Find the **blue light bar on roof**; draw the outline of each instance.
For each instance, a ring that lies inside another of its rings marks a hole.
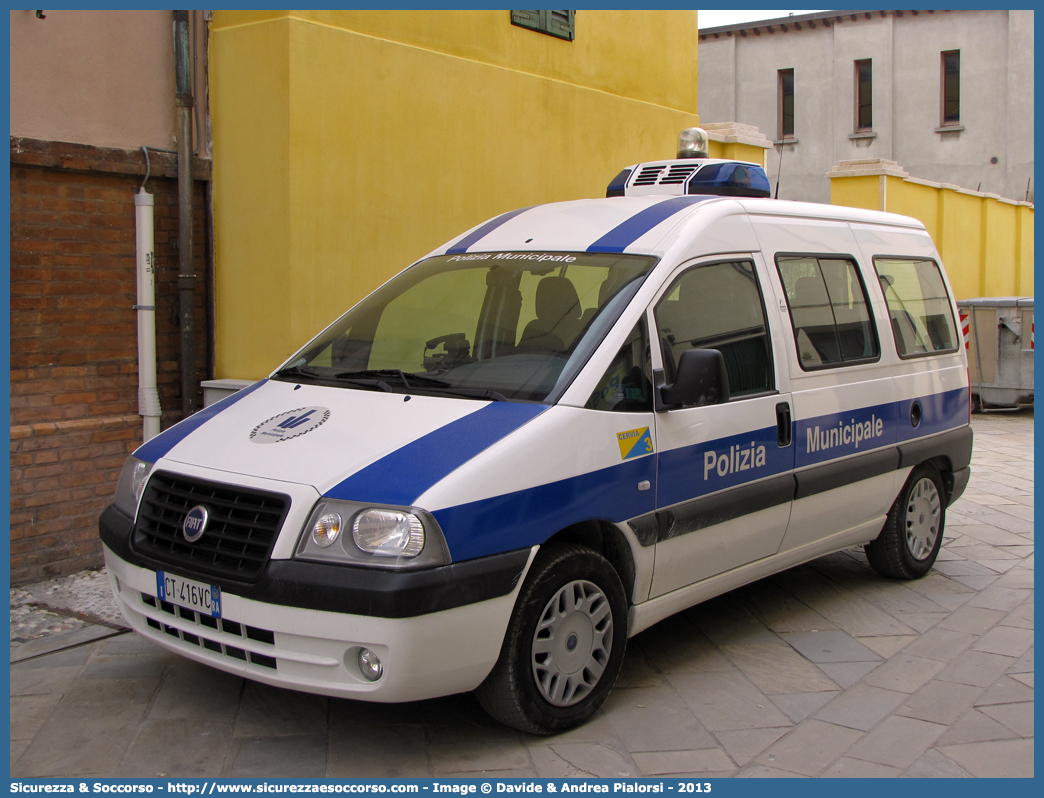
[[[693,174],[686,186],[686,194],[702,194],[724,196],[751,197],[770,197],[771,193],[769,181],[763,167],[745,163],[714,163],[705,165]]]
[[[767,174],[762,166],[748,162],[689,158],[657,162],[647,162],[623,169],[607,186],[606,197],[665,195],[670,196],[690,195],[748,197],[771,197],[771,192]]]

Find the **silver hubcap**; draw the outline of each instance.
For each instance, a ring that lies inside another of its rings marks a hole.
[[[544,698],[555,706],[570,706],[580,701],[595,688],[608,662],[612,643],[613,618],[609,602],[601,590],[591,582],[578,580],[569,583],[559,590],[544,608],[533,639],[532,664],[536,683]]]
[[[934,482],[928,478],[922,478],[913,487],[910,494],[906,512],[906,539],[909,551],[916,560],[925,560],[933,550],[939,534],[939,525],[941,514],[941,500]]]

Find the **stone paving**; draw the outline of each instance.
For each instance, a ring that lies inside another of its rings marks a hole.
[[[619,685],[590,723],[569,733],[543,739],[519,733],[489,721],[470,694],[396,706],[369,704],[275,689],[225,674],[169,654],[138,636],[89,625],[11,645],[11,776],[242,777],[528,777],[692,775],[710,777],[1022,777],[1033,776],[1033,412],[976,415],[972,483],[948,514],[945,545],[935,569],[924,579],[903,583],[876,576],[858,549],[838,553],[722,596],[663,622],[631,639]]]

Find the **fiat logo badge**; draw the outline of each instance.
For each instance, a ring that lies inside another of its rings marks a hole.
[[[183,536],[188,543],[193,543],[200,539],[205,532],[209,516],[207,508],[201,505],[197,505],[188,511],[181,527]]]

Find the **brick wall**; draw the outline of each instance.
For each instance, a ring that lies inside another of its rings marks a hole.
[[[141,441],[141,418],[134,414],[112,417],[98,417],[11,427],[11,582],[18,584],[101,565],[97,527],[98,516],[109,502],[124,459]]]
[[[19,584],[101,565],[101,547],[97,532],[97,517],[111,499],[123,460],[141,441],[141,419],[137,414],[137,341],[134,197],[145,171],[142,153],[12,139],[11,188],[11,412],[11,583]],[[175,165],[170,155],[156,153],[146,190],[155,196],[155,230],[158,381],[164,429],[181,418],[180,337],[178,326],[178,209]],[[197,283],[195,298],[197,385],[209,375],[208,273],[205,182],[194,184],[194,258]],[[202,406],[202,392],[197,393],[196,407]]]

